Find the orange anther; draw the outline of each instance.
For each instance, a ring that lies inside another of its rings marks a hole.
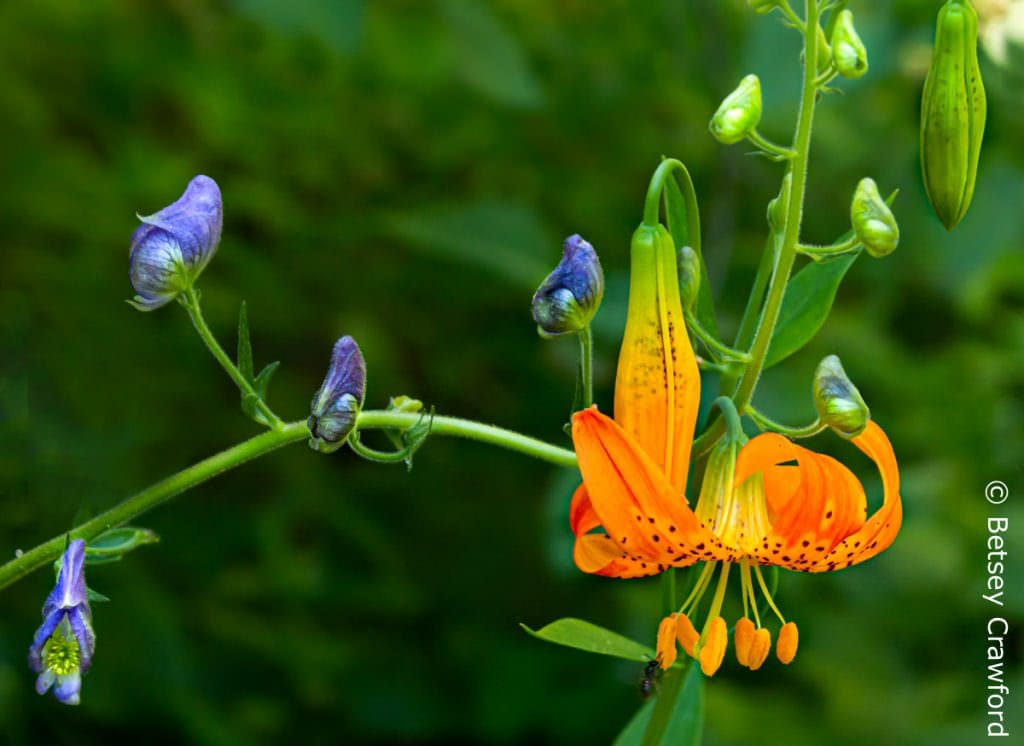
[[[776,653],[779,660],[784,664],[789,664],[794,658],[796,654],[798,646],[798,632],[797,627],[794,622],[787,622],[780,630],[776,648]]]
[[[700,636],[689,619],[685,614],[676,614],[676,635],[679,643],[689,656],[695,657],[695,648]]]
[[[713,676],[720,666],[724,658],[728,639],[727,625],[722,617],[718,616],[710,623],[705,640],[698,657],[702,672],[707,676]]]
[[[748,666],[750,647],[753,641],[755,630],[753,622],[748,617],[744,617],[737,621],[734,631],[734,640],[736,656],[738,661],[741,665]]]
[[[676,640],[676,623],[675,615],[670,615],[662,620],[659,625],[657,636],[657,659],[663,669],[668,669],[675,661],[677,657]]]
[[[771,649],[771,639],[770,632],[764,628],[759,628],[754,633],[751,642],[747,658],[746,665],[752,671],[760,668],[766,659]]]

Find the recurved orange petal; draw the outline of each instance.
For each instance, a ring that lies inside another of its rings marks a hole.
[[[854,444],[875,462],[882,479],[884,496],[882,506],[856,531],[847,537],[826,557],[809,569],[816,572],[840,569],[862,562],[880,553],[891,544],[901,527],[902,511],[898,465],[890,441],[880,426],[871,420],[864,431],[853,439]]]
[[[702,527],[690,508],[653,461],[628,433],[594,407],[574,414],[572,425],[573,438],[590,508],[579,498],[574,512],[580,516],[577,525],[585,525],[587,510],[592,510],[620,552],[643,561],[653,560],[664,565],[683,565],[695,562],[696,547],[715,547],[721,543],[710,531]]]
[[[678,494],[684,493],[700,396],[700,381],[697,363],[687,331],[679,294],[675,246],[671,236],[663,226],[652,227],[641,225],[634,234],[631,249],[630,291],[626,326],[618,363],[615,394],[615,419],[636,441],[660,469]]]

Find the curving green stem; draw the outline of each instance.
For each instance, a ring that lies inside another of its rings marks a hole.
[[[64,551],[67,538],[82,538],[87,542],[109,529],[120,525],[177,495],[241,464],[291,443],[308,439],[309,432],[305,422],[293,422],[263,433],[223,451],[158,482],[90,520],[22,554],[0,567],[0,590],[35,570],[51,563]]]
[[[778,422],[765,415],[755,408],[752,404],[748,404],[745,412],[757,425],[763,431],[767,430],[780,433],[790,438],[805,438],[813,436],[825,430],[828,426],[818,418],[813,422],[805,426],[799,427],[791,427]]]
[[[759,133],[756,128],[747,133],[747,139],[762,151],[766,155],[776,160],[787,160],[793,158],[795,154],[793,150],[776,144],[768,140]]]
[[[258,394],[251,383],[245,378],[231,359],[220,345],[207,324],[202,314],[198,294],[194,287],[190,287],[179,297],[200,337],[213,356],[243,393],[254,397],[257,409],[266,419],[270,427],[278,429],[284,426],[283,421],[275,414]]]
[[[577,467],[577,460],[574,452],[504,428],[454,417],[437,415],[431,419],[431,435],[445,435],[474,440],[498,446],[540,459],[559,466]],[[377,429],[406,430],[421,421],[420,413],[395,412],[380,410],[367,410],[360,413],[356,426],[358,430]]]
[[[662,160],[652,175],[645,200],[643,214],[643,223],[651,228],[659,225],[660,199],[666,183],[673,171],[677,171],[685,182],[682,192],[687,216],[687,241],[698,256],[702,256],[698,206],[691,176],[683,163],[673,158],[667,158]]]
[[[310,434],[305,421],[285,423],[203,460],[156,483],[90,520],[35,547],[0,566],[0,590],[35,570],[52,563],[64,550],[68,538],[82,538],[87,542],[109,529],[123,524],[183,492],[246,462],[289,444],[307,440]],[[472,439],[509,449],[562,466],[571,467],[578,466],[574,452],[503,428],[453,417],[434,416],[431,433]],[[359,429],[409,429],[421,420],[421,414],[370,410],[360,413],[357,423]]]

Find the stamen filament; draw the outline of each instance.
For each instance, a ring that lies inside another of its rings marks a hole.
[[[761,628],[761,624],[759,616],[758,606],[751,576],[750,565],[750,559],[744,559],[741,565],[741,577],[743,589],[744,604],[745,616],[749,597],[749,605],[752,610],[756,628]]]
[[[785,624],[786,620],[776,606],[768,589],[762,573],[758,564],[754,564],[753,568],[761,589],[770,607],[774,612],[783,624]]]
[[[701,645],[705,640],[713,620],[719,617],[724,599],[728,578],[732,563],[724,561],[723,566],[716,589],[701,636]]]
[[[706,589],[717,565],[717,562],[704,563],[705,564],[698,579],[691,592],[680,608],[680,613],[689,614],[699,601]]]

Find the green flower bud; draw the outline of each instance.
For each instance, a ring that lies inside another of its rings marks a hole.
[[[965,0],[950,0],[940,9],[932,61],[924,86],[921,114],[921,153],[923,178],[927,194],[935,212],[947,230],[952,230],[966,214],[973,196],[986,117],[986,98],[977,58],[977,13]]]
[[[858,436],[865,428],[870,418],[870,411],[857,389],[847,376],[839,358],[833,354],[823,359],[815,372],[813,385],[814,403],[821,420],[842,437],[849,439]]]
[[[898,225],[889,207],[881,197],[876,184],[873,179],[865,177],[859,183],[851,204],[851,224],[856,235],[871,256],[878,258],[888,255],[897,247],[899,239],[899,230]]]
[[[819,25],[817,31],[817,39],[816,70],[819,75],[825,73],[832,61],[832,50],[823,28]]]
[[[750,74],[743,78],[737,88],[725,98],[711,120],[709,126],[710,132],[722,144],[733,144],[742,140],[756,127],[760,120],[762,111],[762,103],[760,81],[756,75]]]
[[[787,210],[792,179],[791,172],[787,172],[783,179],[779,194],[768,203],[767,212],[767,218],[770,228],[775,232],[782,231],[785,224],[786,214]]]
[[[854,79],[861,77],[868,71],[868,65],[866,48],[856,31],[853,24],[853,13],[847,9],[843,9],[839,14],[833,30],[831,39],[833,60],[837,71],[844,77]]]
[[[677,257],[681,305],[685,311],[692,310],[695,306],[698,298],[701,282],[701,269],[700,260],[695,251],[690,246],[684,246],[679,249]]]

